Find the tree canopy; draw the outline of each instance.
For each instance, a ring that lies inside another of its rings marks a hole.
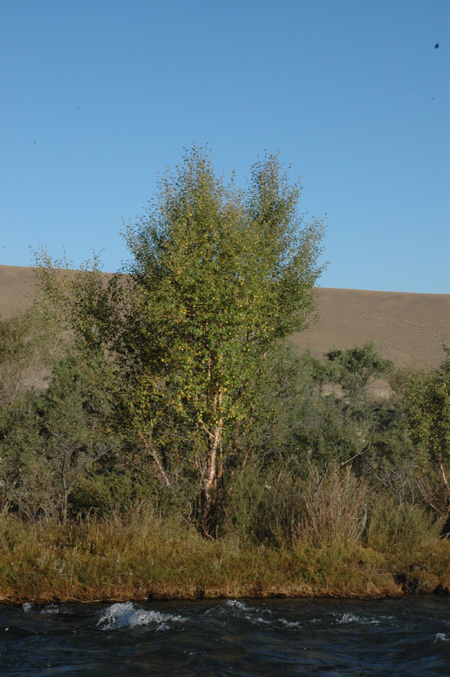
[[[223,178],[216,176],[209,150],[195,147],[185,153],[182,164],[162,177],[154,200],[137,223],[128,225],[125,236],[132,258],[123,276],[114,276],[106,290],[94,272],[74,279],[63,293],[54,269],[45,259],[42,280],[50,297],[64,307],[64,317],[80,343],[107,356],[108,369],[116,370],[115,384],[127,421],[148,455],[163,486],[174,487],[179,474],[189,478],[199,492],[198,511],[205,528],[221,500],[224,474],[246,463],[251,449],[239,442],[253,421],[259,380],[268,355],[280,339],[307,326],[315,307],[314,285],[322,270],[319,262],[324,227],[318,219],[306,226],[297,209],[302,187],[291,180],[277,155],[268,155],[254,164],[245,190],[237,186],[234,175],[226,185]]]

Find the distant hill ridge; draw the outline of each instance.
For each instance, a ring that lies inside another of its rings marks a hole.
[[[292,335],[294,343],[302,349],[310,348],[316,353],[323,353],[333,347],[347,348],[370,341],[375,341],[377,349],[385,357],[393,360],[397,366],[413,365],[419,368],[437,367],[444,355],[440,341],[450,344],[450,294],[424,294],[317,288],[319,319],[310,330]],[[35,282],[33,269],[29,267],[0,266],[0,318],[9,317],[18,311],[26,309],[32,302],[35,291]]]

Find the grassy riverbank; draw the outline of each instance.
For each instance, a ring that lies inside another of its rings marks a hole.
[[[450,542],[431,536],[414,546],[394,543],[388,548],[375,549],[366,544],[340,546],[336,543],[314,547],[306,542],[283,548],[244,543],[232,536],[218,541],[206,540],[192,529],[183,527],[176,521],[162,520],[143,512],[128,519],[90,520],[75,525],[49,521],[27,525],[10,517],[3,517],[1,523],[0,568],[0,603],[82,602],[157,599],[179,599],[290,596],[351,597],[368,598],[398,596],[405,592],[450,593]]]

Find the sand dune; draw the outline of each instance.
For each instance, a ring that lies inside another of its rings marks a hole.
[[[377,349],[386,357],[392,359],[397,366],[413,365],[420,368],[436,367],[444,356],[440,341],[450,344],[450,294],[418,294],[318,288],[317,292],[319,304],[319,320],[311,330],[293,335],[293,341],[302,349],[309,348],[320,354],[333,347],[346,348],[369,341],[375,341]],[[8,317],[30,305],[35,292],[34,269],[25,267],[0,266],[0,317]]]

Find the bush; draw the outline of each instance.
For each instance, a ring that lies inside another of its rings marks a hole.
[[[443,519],[438,520],[422,506],[405,503],[399,503],[392,497],[387,494],[377,494],[373,493],[364,538],[365,543],[372,548],[384,552],[393,552],[397,550],[403,550],[412,551],[425,546],[438,537],[443,525]]]
[[[66,520],[69,510],[69,500],[74,488],[101,458],[113,455],[120,446],[120,437],[111,429],[112,407],[111,400],[104,388],[98,374],[83,356],[72,353],[61,359],[54,367],[48,388],[43,393],[28,393],[15,401],[3,416],[0,431],[0,483],[3,508],[16,512],[28,518],[59,514]]]

